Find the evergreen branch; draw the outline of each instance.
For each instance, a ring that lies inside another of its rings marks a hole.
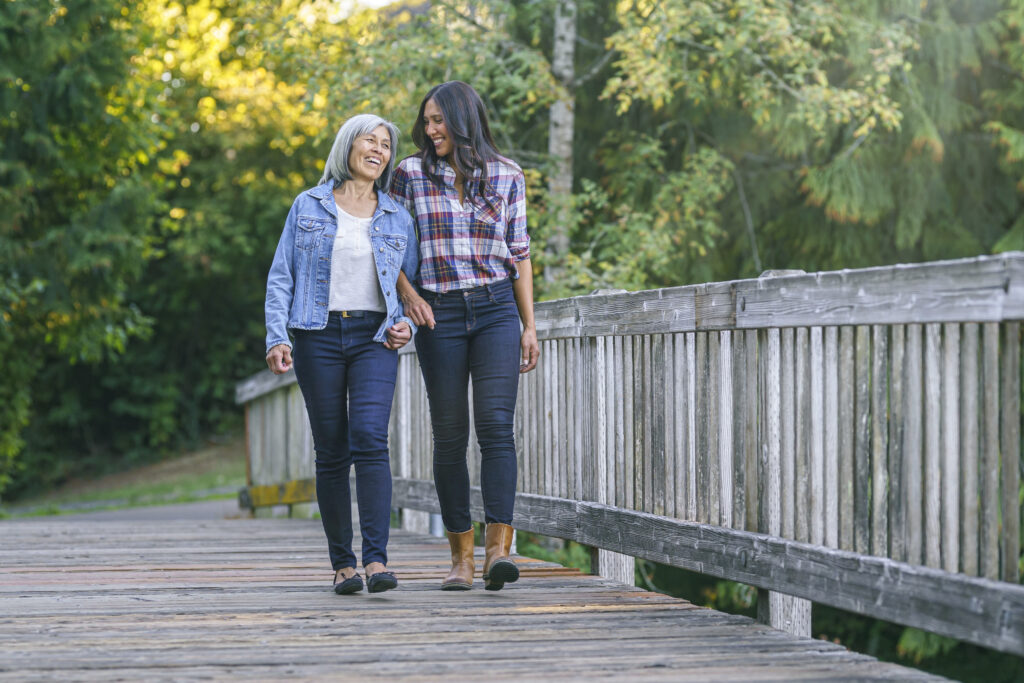
[[[747,200],[741,175],[738,168],[734,167],[733,172],[734,181],[735,180],[739,198],[743,212],[746,228],[750,242],[755,268],[756,272],[761,273],[762,269],[750,208]]]
[[[591,40],[581,36],[577,35],[575,39],[577,44],[587,47],[596,49],[601,50],[605,49],[604,45]]]
[[[571,84],[571,89],[575,90],[594,78],[618,53],[615,49],[607,52],[598,60],[591,67],[586,73],[574,79]]]
[[[495,32],[493,28],[484,25],[478,22],[476,18],[463,12],[463,11],[455,7],[452,3],[439,0],[436,4],[447,9],[470,25],[485,33],[490,33]]]
[[[837,161],[845,159],[851,155],[868,137],[870,133],[867,133],[856,138],[853,143],[836,158]]]
[[[782,77],[769,67],[762,56],[745,47],[743,51],[753,59],[755,64],[761,68],[763,73],[767,74],[777,85],[792,96],[799,101],[804,102],[805,97],[786,83]]]

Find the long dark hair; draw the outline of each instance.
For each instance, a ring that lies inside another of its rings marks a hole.
[[[487,162],[502,159],[490,131],[485,107],[479,94],[468,84],[460,81],[449,81],[432,88],[423,99],[411,135],[414,142],[420,150],[424,173],[440,188],[443,184],[438,168],[439,158],[433,145],[425,134],[424,113],[426,103],[432,99],[441,111],[452,145],[448,161],[465,179],[465,194],[467,199],[472,199],[473,195],[481,196],[489,204],[484,193],[489,181],[486,171]],[[481,169],[480,184],[472,182],[474,172]]]

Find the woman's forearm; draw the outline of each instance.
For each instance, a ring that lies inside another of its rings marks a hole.
[[[535,330],[534,310],[532,265],[532,261],[528,258],[516,263],[519,277],[513,281],[513,290],[522,323],[526,330]]]

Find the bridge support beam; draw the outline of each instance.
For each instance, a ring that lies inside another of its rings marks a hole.
[[[635,558],[631,556],[598,548],[591,548],[591,573],[605,578],[630,585],[635,585]]]
[[[807,637],[811,637],[811,601],[773,591],[758,589],[758,621],[772,627],[794,635]]]

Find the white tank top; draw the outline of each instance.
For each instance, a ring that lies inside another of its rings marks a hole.
[[[380,289],[369,231],[372,219],[352,216],[336,204],[338,219],[332,254],[329,305],[329,311],[356,310],[386,312],[386,305]]]

